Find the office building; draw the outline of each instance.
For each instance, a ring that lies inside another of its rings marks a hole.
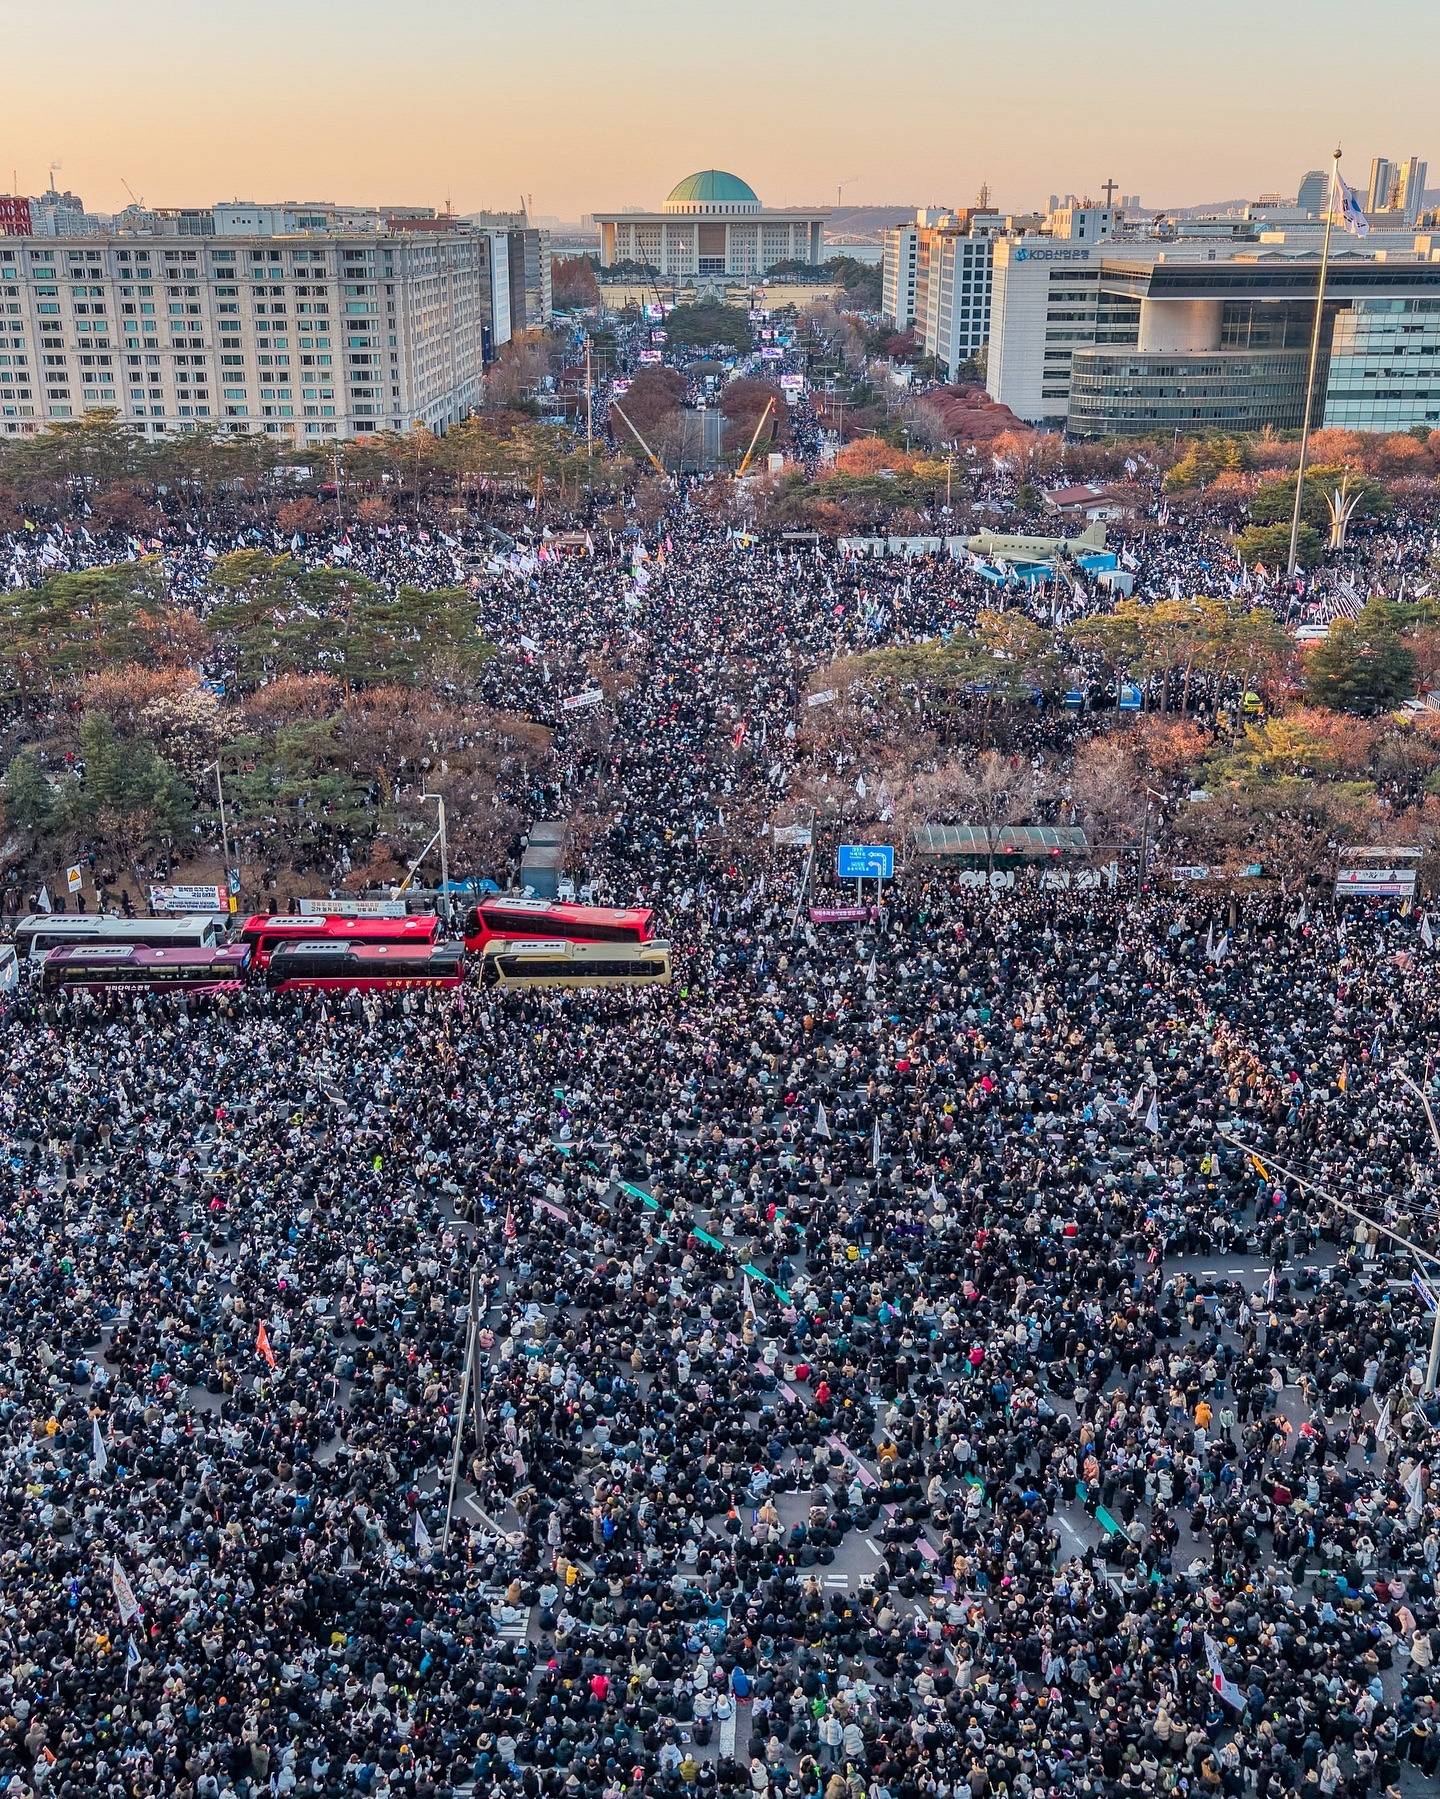
[[[632,262],[648,265],[666,278],[759,277],[779,263],[795,261],[816,265],[824,259],[823,230],[829,209],[767,209],[751,187],[733,174],[711,169],[688,176],[672,189],[658,212],[595,212],[594,219],[601,232],[601,266]]]
[[[917,285],[921,231],[918,221],[889,228],[882,235],[883,252],[882,275],[882,314],[899,332],[909,329],[916,320]]]
[[[1423,211],[1428,165],[1423,159],[1412,156],[1399,164],[1382,156],[1372,160],[1365,210],[1371,215],[1396,215],[1397,222],[1413,227]]]
[[[927,354],[937,361],[949,379],[955,379],[961,365],[979,358],[989,336],[993,235],[955,227],[939,229],[930,234],[923,296],[917,294],[917,308],[924,302],[917,322]]]
[[[1326,209],[1328,187],[1330,182],[1330,172],[1325,170],[1309,170],[1302,176],[1296,196],[1296,207],[1313,217],[1320,217]]]
[[[1365,210],[1371,213],[1392,209],[1398,173],[1397,165],[1385,157],[1372,158]]]
[[[522,223],[506,231],[510,322],[512,336],[529,329],[541,329],[549,323],[553,314],[551,233]]]
[[[491,267],[489,241],[477,232],[456,231],[243,237],[0,238],[0,436],[18,436],[99,408],[112,408],[136,431],[150,437],[210,425],[232,432],[258,432],[298,444],[410,426],[417,419],[440,432],[478,404]]]
[[[1051,209],[1043,228],[1046,234],[1059,240],[1079,242],[1098,242],[1117,235],[1123,222],[1123,208],[1093,206],[1088,203],[1071,204]]]
[[[1073,434],[1122,437],[1169,431],[1196,433],[1298,428],[1302,420],[1319,263],[1316,257],[1274,259],[1249,253],[1213,262],[1129,259],[1128,250],[1102,258],[1094,274],[1096,330],[1094,344],[1073,350],[1066,424]],[[1344,256],[1330,262],[1317,377],[1318,416],[1324,424],[1371,432],[1440,426],[1440,261],[1400,258]]]

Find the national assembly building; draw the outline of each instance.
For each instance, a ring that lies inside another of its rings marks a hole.
[[[757,277],[780,263],[798,262],[817,265],[823,261],[823,226],[830,212],[818,209],[766,209],[748,183],[725,171],[707,170],[690,175],[672,189],[658,212],[594,213],[595,222],[601,233],[601,266],[629,263],[645,264],[664,277]]]

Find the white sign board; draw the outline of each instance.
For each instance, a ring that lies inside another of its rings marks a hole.
[[[298,903],[299,913],[304,916],[371,917],[394,918],[407,916],[406,904],[402,901],[345,897],[336,899],[320,898],[301,898]]]
[[[1338,870],[1335,887],[1335,897],[1339,899],[1351,896],[1368,897],[1413,897],[1416,885],[1416,872],[1414,868],[1374,867],[1344,868]]]
[[[583,691],[577,694],[565,697],[561,702],[562,710],[569,712],[591,709],[603,703],[604,696],[602,691],[597,688]]]
[[[172,885],[153,886],[149,887],[149,903],[152,911],[172,913],[203,913],[228,911],[229,889],[225,884],[213,885]]]

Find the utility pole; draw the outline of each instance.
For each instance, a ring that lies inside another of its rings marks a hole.
[[[437,817],[441,864],[441,894],[439,910],[440,917],[448,924],[450,915],[450,895],[448,873],[448,840],[445,801],[441,795],[424,792],[420,795],[422,802],[433,801],[437,806]]]
[[[593,453],[593,394],[591,340],[588,332],[585,339],[585,380],[587,457]]]
[[[1341,151],[1338,145],[1334,153],[1327,203],[1310,350],[1308,363],[1301,435],[1286,573],[1287,582],[1293,580],[1296,572],[1298,541],[1313,403],[1314,384],[1318,361],[1334,209],[1338,192],[1338,169]]]
[[[225,865],[227,886],[229,884],[232,867],[227,817],[223,788],[221,766],[218,758],[212,766],[214,772],[222,837],[222,851]]]
[[[343,531],[343,516],[341,492],[341,474],[338,444],[332,448],[332,475],[335,491],[337,530]]]
[[[1221,1138],[1265,1168],[1273,1170],[1288,1180],[1293,1180],[1301,1187],[1375,1231],[1387,1236],[1439,1271],[1440,1257],[1294,1171],[1261,1156],[1260,1152],[1227,1132],[1220,1131]],[[1437,1374],[1440,1370],[1440,1308],[1436,1309],[1432,1330],[1428,1363],[1423,1392],[1429,1396],[1436,1391]]]

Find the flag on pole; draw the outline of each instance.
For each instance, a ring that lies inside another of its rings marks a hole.
[[[129,1679],[133,1669],[139,1665],[142,1659],[132,1633],[127,1640],[125,1683],[128,1690]]]
[[[112,1586],[122,1625],[127,1625],[142,1616],[142,1610],[129,1579],[117,1558],[112,1558]]]
[[[1434,948],[1434,936],[1427,913],[1422,914],[1419,930],[1419,936],[1422,943],[1426,948]]]
[[[514,1240],[517,1234],[517,1227],[514,1220],[511,1202],[507,1201],[502,1230],[504,1239],[508,1242]]]
[[[276,1357],[270,1342],[263,1318],[258,1325],[255,1345],[258,1355],[264,1359],[268,1367],[273,1371],[276,1366]]]
[[[1207,1632],[1204,1639],[1207,1664],[1211,1674],[1213,1688],[1223,1701],[1236,1710],[1243,1710],[1245,1702],[1237,1686],[1226,1677],[1218,1646]]]
[[[1348,1089],[1348,1063],[1343,1065],[1339,1075],[1337,1083],[1339,1090],[1342,1094],[1346,1093]]]
[[[878,1170],[881,1152],[881,1139],[878,1118],[874,1121],[872,1133],[872,1166]]]
[[[1424,1507],[1425,1491],[1422,1476],[1422,1466],[1418,1461],[1405,1482],[1404,1487],[1409,1503],[1409,1508],[1412,1513],[1418,1515]]]
[[[756,1315],[756,1309],[749,1274],[742,1271],[742,1298],[745,1311],[753,1319]]]
[[[1278,1277],[1278,1270],[1272,1266],[1267,1282],[1267,1302],[1273,1306],[1277,1295]]]
[[[432,1550],[432,1540],[418,1507],[414,1516],[414,1542],[417,1553],[423,1557],[428,1558]]]
[[[877,975],[877,952],[872,949],[872,955],[866,973],[867,984],[873,985]]]
[[[1255,1172],[1261,1180],[1269,1184],[1271,1179],[1265,1166],[1258,1156],[1251,1152],[1248,1158]]]
[[[828,1140],[832,1136],[823,1102],[818,1102],[815,1129],[817,1135]]]
[[[1133,1119],[1139,1115],[1144,1102],[1144,1088],[1143,1084],[1137,1087],[1135,1094],[1129,1106],[1129,1116]]]
[[[1360,238],[1368,237],[1370,230],[1369,222],[1354,190],[1346,183],[1337,166],[1333,172],[1335,191],[1332,213],[1345,230]]]
[[[1207,960],[1213,960],[1215,953],[1215,942],[1212,923],[1207,926],[1207,935],[1205,943],[1205,955]]]
[[[1145,1128],[1153,1134],[1158,1135],[1160,1131],[1160,1120],[1158,1110],[1158,1089],[1152,1096],[1145,1118]]]
[[[1375,1429],[1377,1443],[1383,1443],[1389,1440],[1391,1432],[1392,1396],[1388,1395],[1377,1419]]]
[[[1216,947],[1214,959],[1217,963],[1225,957],[1230,947],[1230,934],[1228,929],[1223,935]]]
[[[101,1434],[98,1416],[92,1422],[92,1453],[91,1470],[93,1475],[103,1474],[108,1465],[108,1454]]]

